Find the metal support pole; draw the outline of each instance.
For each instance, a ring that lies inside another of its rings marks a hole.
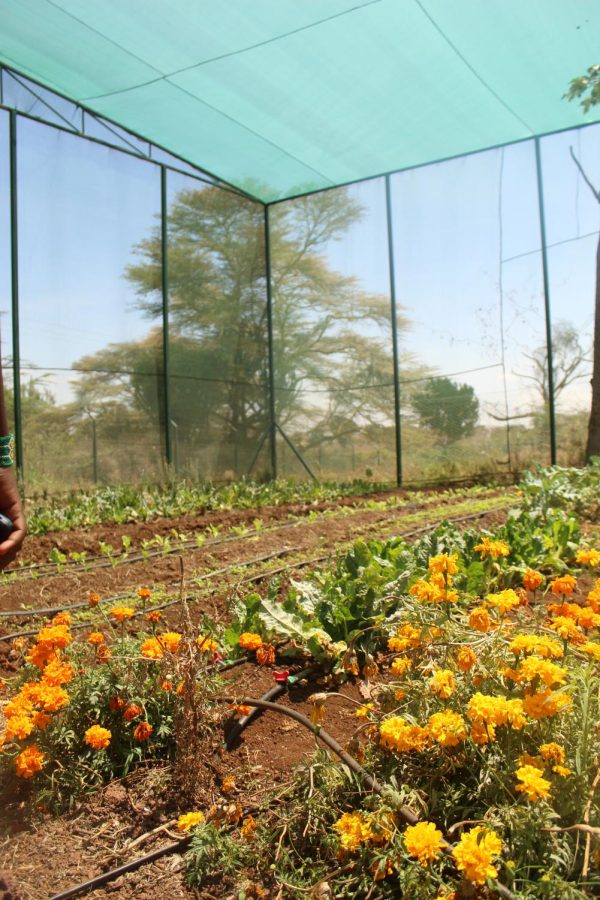
[[[168,270],[168,213],[167,190],[167,174],[165,166],[161,166],[161,264],[162,316],[163,340],[162,348],[163,362],[163,410],[165,434],[165,450],[166,460],[169,467],[173,462],[173,450],[171,432],[170,356],[169,325],[169,293]]]
[[[9,152],[10,184],[10,232],[11,254],[11,285],[12,331],[13,383],[14,403],[14,429],[16,448],[16,463],[19,474],[23,475],[23,441],[20,372],[19,311],[18,250],[18,231],[17,164],[17,117],[15,109],[9,112],[9,134],[10,148]]]
[[[395,439],[396,459],[396,482],[399,487],[402,483],[402,458],[401,425],[400,370],[397,325],[397,312],[394,255],[393,234],[392,206],[390,177],[388,174],[385,179],[389,270],[391,311],[393,362],[394,394]]]
[[[541,244],[543,279],[547,351],[548,387],[548,404],[550,437],[551,465],[557,465],[557,450],[553,363],[552,342],[552,327],[551,320],[549,279],[547,253],[546,227],[541,156],[540,139],[536,136],[535,143],[537,182]]]
[[[274,347],[273,324],[272,293],[271,268],[270,239],[269,208],[266,204],[264,210],[264,226],[267,312],[268,344],[268,369],[269,391],[269,425],[270,447],[271,475],[272,479],[277,479],[276,422],[275,393],[274,380]]]

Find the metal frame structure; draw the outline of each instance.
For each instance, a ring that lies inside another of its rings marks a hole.
[[[233,193],[244,199],[262,206],[264,214],[264,241],[267,338],[268,399],[268,427],[258,440],[255,454],[249,469],[251,471],[266,440],[269,444],[270,474],[273,479],[278,476],[277,433],[288,444],[309,475],[316,478],[308,464],[278,423],[276,413],[270,231],[270,207],[322,191],[310,192],[265,204],[253,196],[202,171],[160,147],[155,147],[175,161],[171,164],[153,157],[153,145],[146,141],[147,153],[135,145],[142,139],[65,97],[80,116],[81,127],[76,127],[35,90],[35,82],[0,64],[0,109],[8,111],[9,120],[10,200],[10,241],[14,406],[17,465],[22,475],[24,466],[20,371],[19,310],[18,198],[17,181],[17,124],[20,117],[137,158],[160,169],[162,275],[161,281],[163,342],[162,347],[162,414],[164,418],[164,459],[169,466],[178,464],[172,429],[171,374],[169,346],[168,226],[167,181],[170,171]],[[403,482],[400,376],[395,268],[393,238],[393,206],[390,177],[397,172],[389,172],[363,180],[385,179],[385,193],[393,367],[396,482],[399,486]],[[534,142],[535,150],[546,338],[548,363],[550,454],[552,464],[556,463],[557,452],[550,295],[540,137],[512,143]],[[5,77],[11,78],[63,123],[51,121],[6,104]],[[89,116],[114,136],[114,143],[86,133],[86,123]],[[434,165],[446,159],[410,168],[419,169]],[[562,129],[554,134],[577,129]],[[48,89],[37,86],[48,95]],[[186,168],[180,168],[177,163],[184,163]],[[582,124],[577,130],[591,126]]]

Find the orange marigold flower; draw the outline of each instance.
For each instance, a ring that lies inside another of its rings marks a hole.
[[[539,571],[531,569],[527,569],[523,576],[523,585],[527,591],[534,591],[544,582],[544,576]]]
[[[462,834],[459,842],[452,851],[457,867],[468,880],[476,884],[484,885],[488,878],[495,878],[498,873],[496,868],[492,863],[494,858],[500,854],[502,849],[502,842],[496,833],[481,826],[477,826],[469,831]]]
[[[465,672],[470,670],[476,664],[477,660],[475,652],[469,647],[463,646],[458,651],[455,656],[456,664],[459,670]]]
[[[127,721],[131,721],[141,715],[143,711],[141,706],[134,704],[128,704],[123,713],[123,718]]]
[[[112,654],[110,649],[107,644],[103,644],[97,647],[96,655],[96,659],[101,663],[105,663],[111,658]]]
[[[146,621],[149,623],[158,623],[162,616],[161,612],[158,610],[152,610],[146,614]]]
[[[275,648],[273,644],[263,643],[256,651],[256,659],[259,665],[265,666],[275,664]]]
[[[38,711],[33,715],[32,720],[34,726],[43,731],[47,726],[50,722],[52,717],[43,711]]]
[[[240,834],[244,840],[251,841],[258,826],[257,822],[251,814],[244,819],[240,828]]]
[[[540,745],[539,751],[543,759],[547,761],[552,761],[559,764],[564,764],[566,756],[564,748],[560,745],[554,742],[551,742]]]
[[[360,670],[357,655],[352,651],[347,651],[342,658],[342,664],[344,671],[357,677],[360,673]]]
[[[153,731],[153,726],[149,723],[145,721],[139,723],[136,727],[133,732],[135,740],[141,743],[146,741],[149,738]]]
[[[413,626],[409,624],[405,624],[399,628],[395,636],[388,639],[388,649],[392,652],[402,653],[409,649],[413,649],[419,646],[421,642],[421,629]]]
[[[137,592],[139,598],[143,600],[147,600],[151,597],[152,593],[150,589],[146,587],[140,587]]]
[[[226,794],[231,793],[236,789],[236,780],[234,776],[230,775],[224,777],[221,786],[222,792]]]
[[[169,692],[173,690],[173,686],[172,682],[168,680],[164,680],[161,685],[161,690],[166,691],[164,692]]]
[[[549,623],[549,628],[555,631],[565,640],[571,641],[573,643],[580,643],[584,641],[585,637],[572,618],[565,616],[556,616],[551,619]]]
[[[110,730],[98,725],[94,725],[86,730],[84,739],[86,744],[96,750],[100,750],[105,749],[109,746],[112,734]]]
[[[119,622],[123,622],[127,619],[133,617],[135,610],[130,607],[121,606],[117,606],[110,609],[110,614],[115,620]]]
[[[239,646],[243,649],[249,651],[257,650],[263,643],[261,636],[255,633],[244,632],[239,636]]]
[[[104,643],[105,639],[103,633],[99,632],[91,632],[88,637],[87,640],[91,645],[98,646]]]
[[[515,791],[524,793],[529,801],[535,801],[541,799],[548,799],[550,792],[550,782],[543,778],[542,771],[535,766],[525,765],[517,768],[516,773],[518,779],[520,783],[516,785]]]
[[[62,662],[58,659],[54,659],[47,664],[43,672],[42,677],[43,681],[51,685],[62,685],[70,682],[74,676],[75,672],[74,668],[69,662]]]
[[[94,607],[98,605],[101,599],[101,597],[99,593],[92,591],[88,591],[88,602],[89,606]]]
[[[17,776],[24,778],[30,778],[42,769],[45,758],[45,754],[34,744],[24,749],[16,758],[15,761],[16,772]]]
[[[493,558],[497,558],[509,555],[510,549],[504,541],[500,540],[494,540],[488,537],[483,537],[480,544],[474,546],[474,550],[480,553],[481,558],[488,557]]]
[[[523,704],[526,714],[535,720],[538,720],[556,715],[561,712],[570,708],[572,704],[571,698],[566,694],[547,690],[534,693],[526,692],[523,699]]]
[[[491,607],[497,609],[499,615],[503,616],[513,609],[520,605],[520,599],[514,590],[508,589],[498,593],[494,593],[487,595],[486,599]]]
[[[469,624],[472,629],[485,633],[490,630],[490,618],[486,606],[482,605],[476,607],[470,612],[469,619]]]
[[[404,842],[408,854],[416,858],[421,866],[426,867],[441,856],[442,849],[445,844],[442,833],[432,822],[420,822],[413,826],[408,826],[404,834]]]
[[[14,715],[7,719],[5,735],[5,739],[9,741],[13,739],[23,740],[31,734],[35,726],[31,717],[25,713]]]
[[[53,625],[62,625],[69,626],[72,618],[69,612],[63,611],[54,616],[51,621]]]
[[[570,595],[574,592],[577,585],[576,579],[572,576],[567,574],[556,578],[551,582],[550,587],[552,593],[556,595]]]
[[[249,716],[253,710],[252,706],[239,704],[232,707],[236,715],[238,715],[241,719]]]

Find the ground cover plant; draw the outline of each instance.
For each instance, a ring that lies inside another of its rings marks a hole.
[[[357,540],[332,563],[290,582],[273,579],[266,593],[240,591],[226,628],[184,616],[174,631],[151,606],[150,590],[111,609],[90,596],[91,610],[103,610],[103,626],[76,636],[67,613],[60,614],[17,648],[24,664],[5,690],[3,712],[6,723],[0,763],[5,780],[14,776],[33,802],[63,806],[103,781],[124,775],[143,759],[162,758],[171,761],[180,783],[181,834],[189,834],[188,880],[202,892],[211,878],[224,878],[223,890],[243,896],[433,897],[590,897],[600,891],[600,809],[596,794],[600,778],[600,552],[583,537],[580,516],[591,509],[577,485],[570,502],[548,503],[537,484],[567,478],[555,469],[524,480],[522,505],[492,531],[443,523],[419,539]],[[224,720],[249,714],[241,689],[228,686],[218,670],[223,660],[238,657],[279,672],[312,665],[315,677],[307,686],[311,726],[318,733],[328,729],[332,704],[345,686],[354,685],[355,732],[346,748],[363,769],[355,771],[318,747],[283,793],[266,788],[257,807],[249,809],[240,790],[227,804],[204,804],[194,764],[208,739],[220,735]]]

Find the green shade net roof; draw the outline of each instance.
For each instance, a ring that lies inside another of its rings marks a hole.
[[[0,61],[264,201],[272,201],[599,120],[600,107],[585,116],[578,105],[562,99],[571,79],[600,61],[600,2],[594,0],[248,0],[0,0]]]

